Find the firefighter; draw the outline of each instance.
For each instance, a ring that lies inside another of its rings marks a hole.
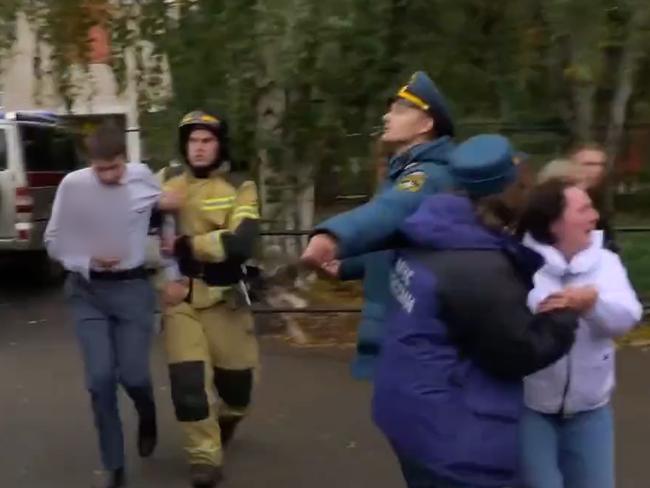
[[[256,185],[253,181],[229,170],[227,127],[222,119],[206,112],[194,111],[182,118],[179,129],[180,149],[186,163],[185,173],[166,182],[163,198],[168,207],[175,207],[179,232],[172,245],[167,242],[166,251],[172,253],[178,263],[179,276],[169,276],[163,292],[163,300],[166,305],[164,316],[164,333],[175,413],[184,433],[186,450],[189,456],[191,481],[193,487],[213,487],[222,479],[223,450],[250,406],[255,368],[258,364],[258,346],[244,277],[246,261],[251,258],[259,233],[259,216]]]

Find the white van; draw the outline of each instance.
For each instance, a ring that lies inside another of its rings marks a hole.
[[[79,158],[73,135],[64,129],[59,118],[55,115],[44,112],[9,112],[0,114],[0,258],[9,257],[13,260],[26,257],[31,265],[44,266],[46,271],[51,272],[51,265],[46,255],[43,240],[43,235],[49,218],[57,187],[66,174],[80,167]]]

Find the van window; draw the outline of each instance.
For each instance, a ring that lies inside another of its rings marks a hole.
[[[6,170],[8,167],[7,142],[6,144],[6,132],[4,129],[0,129],[0,171]]]
[[[77,169],[81,166],[75,141],[72,135],[61,130],[56,130],[54,134],[52,145],[52,153],[54,165],[58,170],[61,169],[67,171],[71,171]]]
[[[51,126],[42,125],[20,124],[20,131],[27,171],[71,171],[78,168],[79,164],[76,149],[72,137],[63,131]]]

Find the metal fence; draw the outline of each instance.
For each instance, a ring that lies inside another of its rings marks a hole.
[[[257,314],[356,314],[361,313],[362,309],[358,307],[314,307],[294,308],[266,307],[254,306],[253,311]],[[285,230],[271,231],[263,231],[260,235],[268,237],[302,237],[311,235],[312,230]],[[650,227],[644,226],[629,226],[627,227],[618,227],[614,230],[618,233],[650,233]],[[650,316],[650,301],[646,300],[643,303],[645,316]]]

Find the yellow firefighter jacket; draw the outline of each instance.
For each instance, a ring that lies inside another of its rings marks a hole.
[[[227,299],[229,290],[241,286],[244,273],[244,263],[251,258],[259,233],[259,213],[257,189],[254,181],[235,174],[215,170],[208,178],[198,178],[187,172],[166,182],[164,186],[165,191],[179,192],[185,199],[177,217],[178,232],[183,236],[177,242],[174,253],[179,263],[181,273],[191,279],[189,301],[196,308],[206,308]]]

